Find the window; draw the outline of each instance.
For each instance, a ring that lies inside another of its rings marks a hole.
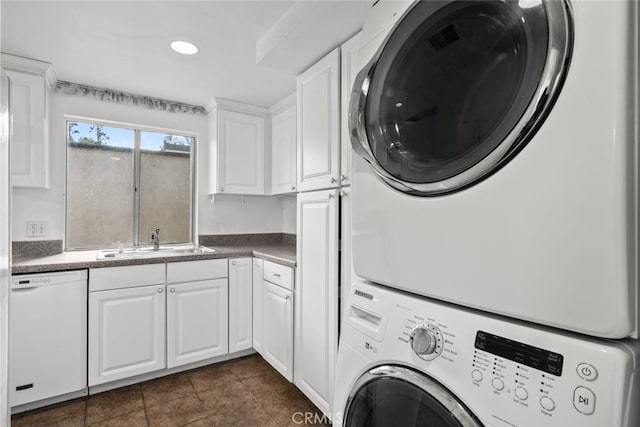
[[[193,157],[194,137],[169,133],[158,130],[136,128],[97,122],[67,121],[67,140],[66,249],[79,249],[142,246],[150,244],[150,237],[153,230],[160,229],[160,244],[193,243],[193,197],[194,161]]]

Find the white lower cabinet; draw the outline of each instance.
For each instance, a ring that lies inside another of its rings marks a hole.
[[[260,354],[264,356],[262,349],[263,323],[262,307],[263,281],[263,259],[253,258],[253,278],[252,282],[253,288],[252,298],[253,302],[252,304],[253,314],[252,318],[253,328],[253,332],[252,336],[253,342],[253,348]]]
[[[157,285],[91,292],[89,296],[89,361],[88,384],[92,386],[165,368],[165,284]]]
[[[253,319],[254,323],[253,340],[253,348],[260,353],[267,362],[290,381],[293,381],[294,311],[294,268],[259,259],[253,259]]]
[[[226,277],[219,279],[167,285],[167,367],[171,368],[222,355],[228,353],[229,348],[227,332],[228,328],[227,303],[228,285]]]
[[[227,259],[215,259],[121,267],[91,269],[89,275],[89,330],[88,381],[90,387],[150,372],[179,366],[227,354],[229,350],[228,331],[228,277]]]
[[[263,331],[262,340],[262,354],[265,360],[269,363],[286,378],[290,381],[293,381],[293,292],[271,283],[263,280],[262,299]]]
[[[253,325],[252,316],[252,307],[253,301],[252,297],[253,267],[252,258],[237,258],[229,260],[229,352],[232,353],[251,348],[253,344],[252,330]]]

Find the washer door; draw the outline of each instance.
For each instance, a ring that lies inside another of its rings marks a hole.
[[[347,402],[343,423],[343,427],[376,427],[397,426],[410,427],[414,426],[445,427],[481,427],[482,425],[472,413],[452,394],[437,382],[424,375],[403,367],[384,365],[368,371],[357,380]]]
[[[404,192],[422,196],[439,195],[468,187],[499,169],[529,141],[548,114],[564,81],[572,50],[573,32],[568,0],[473,0],[469,1],[417,1],[400,19],[372,60],[357,76],[350,103],[349,119],[353,147],[389,185]]]

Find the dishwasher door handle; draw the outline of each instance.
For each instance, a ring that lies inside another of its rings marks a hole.
[[[41,287],[37,285],[32,285],[34,286],[28,286],[17,288],[13,288],[12,287],[11,292],[16,292],[33,291],[37,290]]]

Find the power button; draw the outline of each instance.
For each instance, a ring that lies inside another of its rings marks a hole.
[[[593,381],[597,378],[598,374],[596,368],[591,365],[587,363],[581,363],[577,366],[576,370],[579,377],[586,381]]]

